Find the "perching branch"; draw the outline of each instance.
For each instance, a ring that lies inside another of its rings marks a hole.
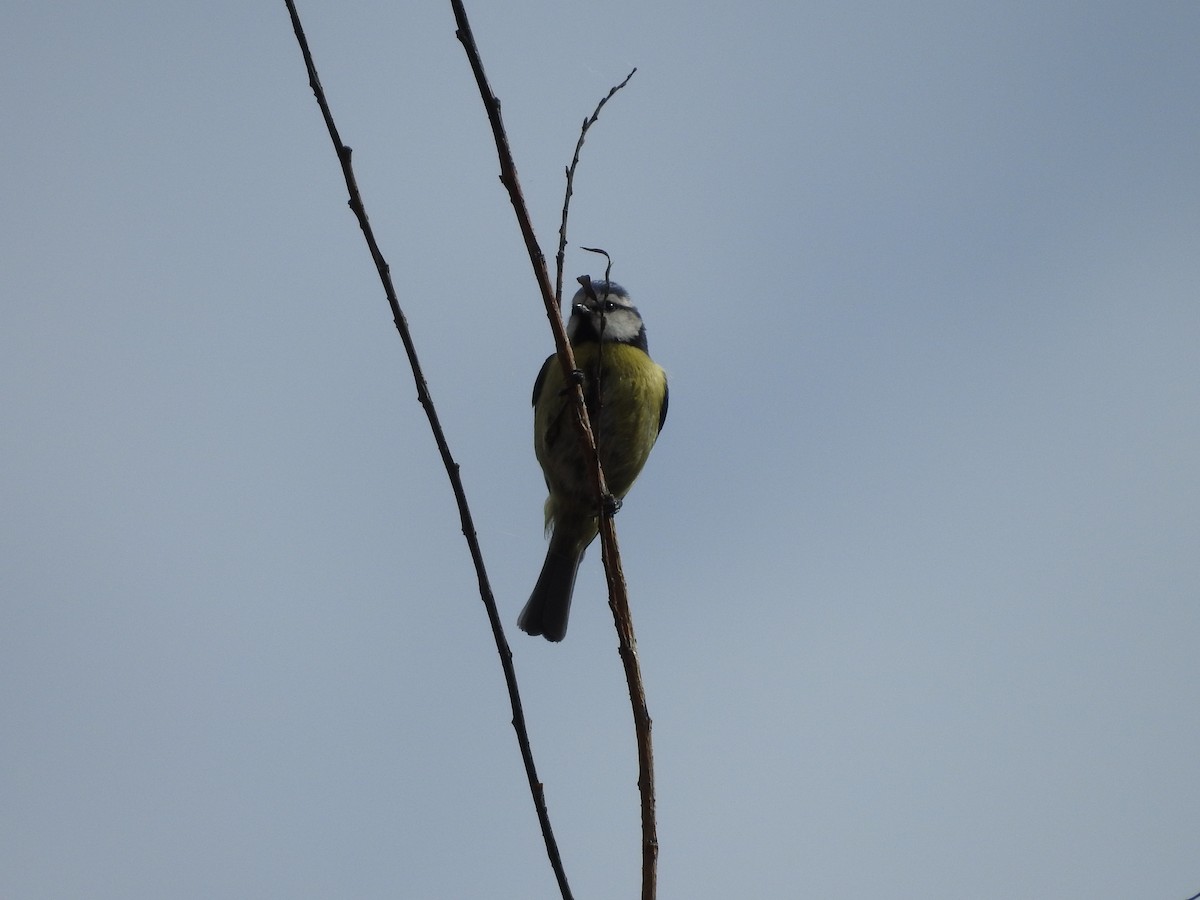
[[[566,383],[572,384],[576,425],[586,461],[593,476],[599,509],[599,527],[605,571],[632,705],[638,746],[643,845],[642,900],[655,900],[658,847],[655,819],[655,795],[651,741],[651,721],[648,714],[616,534],[611,513],[600,499],[609,497],[580,381],[572,377],[577,368],[556,299],[561,297],[561,265],[565,248],[566,220],[573,178],[584,135],[605,103],[632,77],[633,72],[601,101],[591,119],[585,121],[572,164],[568,169],[568,185],[560,234],[558,290],[552,296],[545,258],[535,237],[500,113],[500,101],[491,90],[462,0],[450,0],[457,22],[457,37],[463,45],[490,122],[500,162],[500,178],[509,195],[540,288]]]
[[[629,690],[638,749],[639,785],[643,839],[643,900],[653,900],[656,892],[656,870],[658,847],[656,828],[656,797],[652,742],[652,722],[648,711],[627,590],[617,546],[617,537],[613,520],[614,508],[602,502],[600,521],[602,555],[609,592],[609,602],[619,640],[619,652],[623,665]],[[608,253],[599,248],[580,248],[604,255],[607,259],[605,282],[609,281],[612,263]],[[589,276],[577,279],[590,296],[595,294]],[[601,341],[600,353],[604,345]]]
[[[487,613],[502,666],[512,709],[512,720],[550,861],[557,877],[564,900],[570,900],[571,896],[551,826],[542,788],[536,769],[526,727],[511,650],[506,640],[498,611],[486,572],[474,525],[460,476],[460,470],[450,451],[419,362],[407,321],[400,307],[388,265],[376,241],[351,165],[351,149],[342,142],[321,84],[301,22],[293,0],[285,0],[295,35],[303,55],[310,83],[341,165],[349,196],[349,204],[357,219],[382,282],[395,323],[410,363],[420,402],[427,417],[457,502],[462,528],[477,575],[481,597]]]

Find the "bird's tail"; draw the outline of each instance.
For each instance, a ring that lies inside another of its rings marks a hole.
[[[565,637],[574,585],[583,554],[590,539],[579,541],[579,528],[564,527],[565,523],[559,523],[553,531],[545,560],[536,584],[518,620],[518,627],[529,635],[540,635],[553,642],[561,641]]]

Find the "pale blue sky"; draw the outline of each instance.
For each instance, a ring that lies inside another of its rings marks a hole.
[[[577,184],[568,277],[601,271],[578,244],[605,246],[647,321],[652,352],[671,374],[671,417],[618,522],[656,733],[662,899],[756,897],[1183,899],[1200,890],[1200,479],[1200,5],[1193,3],[544,3],[470,4],[538,230],[551,255],[566,165],[582,118],[634,65],[640,70],[591,134]],[[521,898],[557,896],[523,778],[498,664],[447,485],[281,3],[131,3],[13,2],[0,15],[0,298],[0,895],[9,898]],[[638,880],[637,758],[597,552],[583,566],[567,642],[553,647],[512,627],[542,560],[542,484],[531,450],[529,388],[551,342],[448,3],[312,3],[299,7],[462,473],[517,664],[539,767],[576,897],[633,897]]]

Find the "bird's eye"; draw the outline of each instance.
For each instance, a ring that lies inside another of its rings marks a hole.
[[[606,300],[603,305],[604,311],[607,312],[612,312],[618,308],[618,304],[612,301]]]

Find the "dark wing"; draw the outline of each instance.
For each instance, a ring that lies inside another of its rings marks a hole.
[[[551,355],[546,359],[537,376],[533,387],[532,400],[532,405],[536,407],[549,368],[552,362],[556,359],[556,355]]]
[[[669,388],[664,375],[664,392],[659,415],[659,431],[660,433],[667,417],[669,394]]]

